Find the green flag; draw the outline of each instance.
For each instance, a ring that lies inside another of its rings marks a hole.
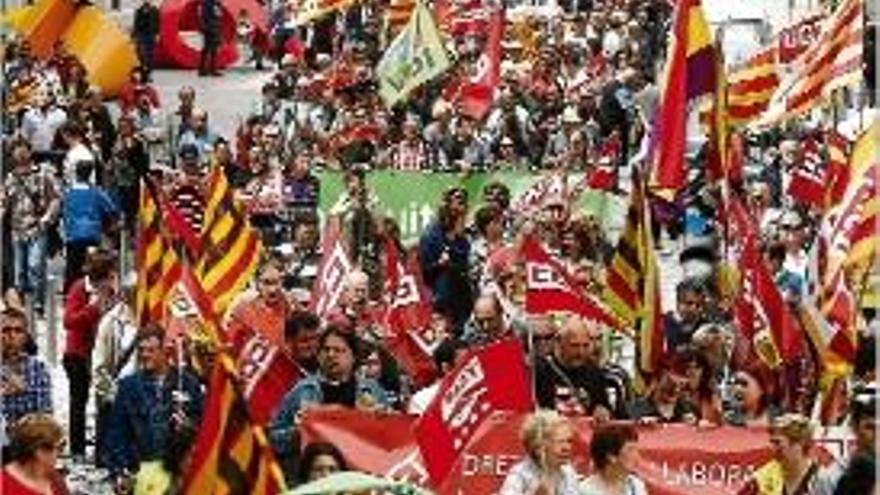
[[[379,81],[379,93],[385,103],[389,108],[408,96],[411,91],[447,70],[451,64],[449,57],[442,43],[439,31],[428,9],[419,1],[414,9],[407,25],[390,44],[378,65],[377,70]]]

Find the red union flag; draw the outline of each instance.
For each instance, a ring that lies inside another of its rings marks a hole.
[[[478,32],[488,29],[488,37],[485,49],[478,60],[475,73],[460,85],[458,97],[462,113],[480,121],[488,113],[494,99],[494,92],[500,82],[501,68],[501,41],[503,36],[504,22],[504,13],[500,8],[496,8],[489,15],[488,26],[478,26]]]
[[[452,470],[461,454],[486,420],[496,411],[508,411],[527,412],[533,409],[534,403],[521,345],[518,340],[509,340],[476,349],[464,357],[452,372],[443,379],[436,397],[414,427],[416,440],[432,483],[439,487]]]
[[[530,236],[525,239],[521,247],[521,252],[526,265],[527,285],[526,289],[525,308],[527,314],[544,314],[550,312],[572,312],[585,318],[617,328],[621,327],[621,323],[596,301],[590,298],[577,288],[577,284],[560,264],[549,255],[540,245],[537,240]]]
[[[267,424],[272,414],[285,394],[301,376],[301,372],[293,361],[276,346],[271,343],[261,334],[248,327],[243,326],[234,334],[233,341],[236,358],[236,364],[242,392],[247,403],[250,415],[255,424],[262,425]]]
[[[411,255],[404,266],[400,259],[400,253],[394,241],[388,240],[385,246],[386,257],[385,262],[386,287],[389,298],[385,317],[386,327],[385,342],[411,376],[416,386],[426,386],[437,376],[432,357],[434,351],[439,344],[439,336],[433,334],[431,327],[431,309],[426,291],[421,281],[417,260]]]
[[[742,273],[743,289],[735,302],[735,315],[740,329],[752,342],[759,354],[771,365],[777,365],[783,362],[791,362],[801,350],[801,335],[796,321],[774,280],[758,247],[758,234],[755,226],[741,202],[732,195],[728,200],[728,211],[739,242],[739,256],[738,263]]]
[[[781,30],[779,34],[778,48],[779,62],[783,64],[788,64],[793,62],[813,44],[817,41],[821,33],[821,24],[824,19],[824,15],[812,15],[796,23]]]
[[[328,221],[322,248],[323,256],[311,297],[310,309],[320,317],[326,317],[331,310],[337,305],[344,289],[346,276],[354,269],[352,265],[340,234],[339,219],[332,218]]]

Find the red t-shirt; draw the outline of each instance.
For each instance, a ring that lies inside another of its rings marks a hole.
[[[25,485],[17,478],[10,473],[8,467],[0,471],[0,491],[5,495],[46,495]],[[51,481],[51,493],[54,495],[65,495],[69,493],[60,477],[56,474]]]

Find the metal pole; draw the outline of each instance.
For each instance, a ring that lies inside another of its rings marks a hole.
[[[47,293],[46,296],[47,299],[45,308],[46,314],[46,329],[47,333],[46,340],[46,358],[49,364],[53,366],[57,364],[57,325],[58,323],[56,299],[58,278],[54,275],[48,275],[52,271],[47,269],[46,282]]]
[[[0,184],[5,183],[6,176],[5,161],[7,149],[6,144],[6,140],[7,112],[5,111],[8,95],[8,82],[6,76],[6,60],[9,43],[6,24],[0,24],[0,50],[2,50],[2,60],[0,60],[0,79],[6,88],[3,94],[1,105],[5,110],[0,112],[0,143],[2,143],[2,147],[0,147]],[[5,268],[7,265],[4,255],[4,243],[0,237],[0,295],[5,291]],[[7,11],[7,0],[0,0],[0,11],[5,16]],[[0,200],[4,202],[3,207],[0,212],[5,216],[5,197]],[[0,223],[2,223],[2,218],[0,218]]]

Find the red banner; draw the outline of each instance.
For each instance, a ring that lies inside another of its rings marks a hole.
[[[454,369],[443,378],[436,396],[414,426],[422,458],[433,482],[439,484],[446,480],[468,445],[478,438],[495,411],[531,411],[534,407],[534,400],[521,344],[516,338],[477,348],[462,357]]]
[[[636,474],[646,481],[651,495],[716,495],[735,494],[752,472],[772,456],[766,429],[736,427],[701,428],[685,425],[640,426],[638,445],[641,459]],[[428,486],[428,475],[420,457],[412,429],[416,417],[331,409],[309,409],[301,426],[304,444],[316,441],[330,441],[340,447],[350,467],[383,476],[411,481]],[[525,414],[496,413],[487,421],[462,454],[446,484],[437,490],[438,495],[478,494],[489,495],[496,493],[511,467],[519,461],[524,453],[519,441],[519,430]],[[592,429],[590,419],[576,417],[575,466],[578,472],[585,476],[591,472],[587,451]],[[845,428],[823,431],[823,437],[816,440],[822,459],[847,458]]]

